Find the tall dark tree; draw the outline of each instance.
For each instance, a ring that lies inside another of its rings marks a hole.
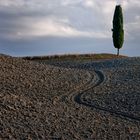
[[[116,47],[118,51],[117,52],[118,57],[119,55],[119,49],[122,48],[124,40],[124,36],[123,23],[123,15],[121,5],[117,5],[115,9],[113,20],[113,30],[112,28],[113,34],[113,42],[115,49]]]

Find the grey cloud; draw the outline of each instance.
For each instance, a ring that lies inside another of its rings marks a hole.
[[[140,5],[136,4],[131,4],[133,5],[129,5],[125,10],[124,8],[124,17],[125,21],[124,19],[125,26],[125,30],[127,35],[126,34],[127,38],[126,37],[127,41],[132,41],[134,42],[139,40],[140,36],[140,25],[139,27],[140,23],[140,17],[139,19],[140,15]]]
[[[102,1],[96,0],[42,0],[44,1],[36,0],[0,0],[0,39],[3,44],[0,44],[4,46],[4,42],[8,42],[8,40],[17,42],[18,44],[26,42],[26,40],[30,40],[34,41],[42,38],[37,38],[37,36],[31,36],[37,32],[41,32],[44,30],[40,27],[38,27],[35,25],[42,26],[48,26],[52,23],[51,30],[48,28],[43,29],[49,32],[56,29],[53,34],[56,41],[56,35],[59,39],[58,31],[63,31],[64,34],[66,29],[70,32],[74,32],[69,35],[79,32],[79,36],[81,31],[84,34],[90,33],[92,37],[92,32],[102,33],[106,34],[111,39],[111,35],[112,21],[115,4],[114,0],[106,0]],[[129,0],[123,7],[124,11],[125,25],[125,32],[126,30],[125,37],[126,43],[130,41],[135,42],[139,45],[140,31],[140,18],[139,20],[140,14],[140,2],[137,0]],[[30,42],[24,44],[30,47]],[[43,32],[42,36],[46,37],[47,35]],[[62,30],[58,30],[55,28],[60,28],[61,26]],[[43,39],[49,42],[49,39]],[[47,25],[48,20],[51,22]],[[109,5],[114,2],[114,5]],[[20,39],[20,34],[23,35]],[[119,1],[123,3],[125,1]],[[68,37],[72,39],[72,36]],[[98,35],[97,38],[101,38]],[[13,43],[13,47],[14,45],[17,43]],[[24,45],[25,51],[26,49],[25,45]],[[95,37],[94,35],[92,39]],[[93,1],[93,6],[92,4]],[[10,45],[5,45],[8,46]],[[54,25],[54,29],[53,28]]]
[[[37,0],[33,1],[31,0],[27,1],[23,0],[24,1],[18,4],[13,4],[6,7],[1,5],[0,10],[0,17],[1,23],[0,28],[7,28],[8,33],[12,31],[16,32],[20,29],[28,30],[28,28],[32,28],[31,22],[30,21],[42,20],[42,21],[46,18],[50,18],[55,17],[59,19],[63,18],[67,18],[70,22],[66,25],[70,27],[77,29],[75,30],[90,31],[103,30],[104,28],[104,24],[99,20],[101,17],[99,13],[94,13],[97,11],[94,11],[83,6],[83,2],[81,0],[73,1],[73,2],[68,0],[67,3],[63,1],[54,0],[52,1],[48,0],[48,1],[42,3]],[[5,33],[1,32],[2,36]],[[28,18],[30,20],[25,20]],[[55,20],[56,22],[60,20]],[[17,31],[16,31],[16,27],[17,27]]]

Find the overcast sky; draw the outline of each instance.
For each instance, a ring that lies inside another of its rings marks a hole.
[[[116,4],[121,4],[123,9],[124,17],[125,40],[125,44],[134,47],[134,52],[138,52],[131,55],[140,55],[140,51],[139,47],[140,41],[140,0],[84,0],[0,0],[0,53],[8,53],[12,55],[38,55],[49,52],[51,53],[52,48],[56,45],[63,47],[71,47],[73,44],[76,48],[76,45],[71,43],[77,39],[77,47],[80,48],[80,45],[86,48],[86,43],[88,42],[92,43],[87,45],[94,47],[94,42],[98,48],[101,42],[105,42],[112,47],[110,43],[112,40],[112,32],[111,34],[112,21],[114,10]],[[84,45],[83,39],[85,39],[85,47]],[[69,45],[65,45],[68,43]],[[93,41],[86,41],[91,40]]]

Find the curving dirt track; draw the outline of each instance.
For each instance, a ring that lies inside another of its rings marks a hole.
[[[138,58],[132,58],[128,59],[124,59],[120,60],[108,61],[104,62],[104,61],[92,63],[75,64],[71,64],[71,62],[63,62],[61,63],[57,62],[50,65],[53,65],[68,68],[80,69],[84,69],[90,73],[90,81],[81,87],[77,88],[78,89],[70,93],[67,93],[67,95],[62,96],[64,102],[69,105],[73,104],[73,106],[77,107],[78,105],[83,109],[83,107],[88,108],[92,110],[96,110],[98,112],[102,112],[107,113],[113,117],[118,118],[125,121],[134,122],[139,124],[140,120],[140,116],[139,114],[140,110],[139,105],[140,94],[139,90],[140,80],[140,73],[139,75],[140,67],[140,62]],[[135,136],[136,140],[140,138],[139,136]],[[121,88],[120,84],[122,84]],[[131,135],[129,138],[131,139]],[[121,139],[120,137],[117,139]],[[123,138],[126,139],[126,137]]]
[[[92,87],[88,88],[87,88],[81,92],[77,94],[76,92],[74,97],[73,97],[75,102],[77,102],[79,104],[89,107],[97,109],[103,111],[119,116],[123,116],[124,118],[128,118],[136,121],[140,121],[140,118],[138,117],[136,117],[132,115],[126,114],[128,113],[123,113],[119,111],[111,110],[107,108],[100,106],[94,105],[94,102],[93,104],[89,103],[86,101],[85,102],[83,96],[85,96],[86,92],[87,91],[92,88],[92,89],[98,86],[100,86],[100,83],[101,85],[104,81],[105,80],[103,72],[99,71],[95,71],[97,78],[98,76],[98,81],[96,81]],[[84,87],[85,89],[85,86]]]

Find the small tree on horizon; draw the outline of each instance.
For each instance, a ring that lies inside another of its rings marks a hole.
[[[119,49],[122,48],[124,40],[124,36],[123,23],[123,16],[122,9],[121,5],[117,5],[115,9],[113,20],[113,27],[112,32],[113,30],[113,36],[112,34],[113,38],[113,42],[115,49],[116,47],[118,51],[117,52],[118,57],[119,55]]]

